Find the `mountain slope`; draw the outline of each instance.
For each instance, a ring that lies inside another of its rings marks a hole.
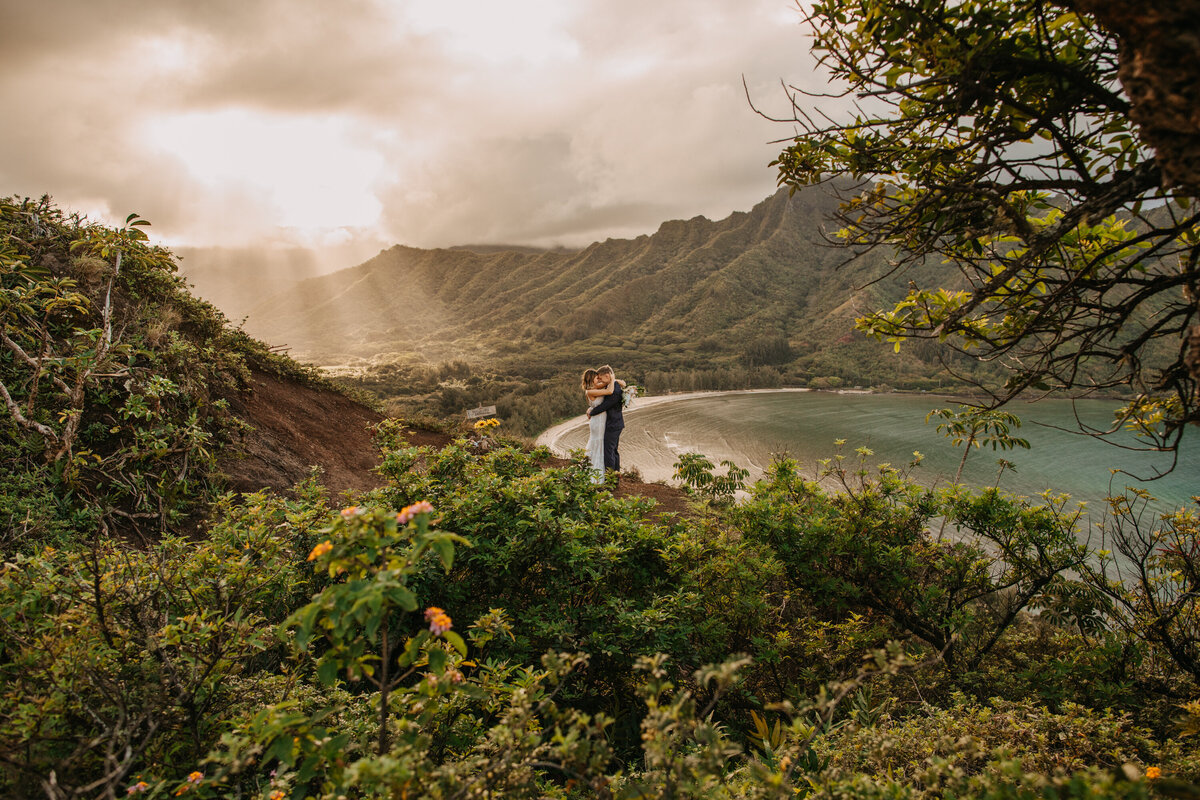
[[[881,250],[857,256],[828,242],[824,228],[848,188],[818,186],[794,194],[780,190],[751,209],[714,221],[702,217],[664,222],[654,234],[595,243],[577,252],[479,248],[425,249],[397,246],[354,268],[299,282],[261,303],[249,316],[247,330],[306,359],[327,366],[399,407],[398,412],[457,413],[475,403],[503,405],[517,432],[533,432],[552,421],[570,395],[564,379],[588,365],[614,363],[651,392],[775,385],[882,385],[918,389],[961,385],[940,360],[946,357],[958,374],[993,381],[995,367],[951,354],[936,343],[918,343],[899,352],[854,332],[854,319],[903,298],[909,278],[934,285],[957,286],[958,276],[942,264],[921,267],[903,276],[892,275],[887,253]],[[557,379],[556,399],[522,400],[547,388],[550,379]],[[461,361],[470,369],[447,368]],[[421,372],[433,366],[441,376]]]
[[[426,250],[397,246],[355,268],[303,281],[263,302],[251,312],[248,327],[257,334],[289,345],[302,354],[323,359],[373,355],[380,352],[415,352],[432,358],[445,357],[449,350],[485,353],[507,342],[568,343],[583,340],[602,341],[611,335],[632,343],[698,339],[717,334],[732,343],[765,335],[800,336],[847,301],[851,289],[883,264],[877,256],[854,263],[841,273],[834,270],[846,252],[823,245],[819,225],[835,208],[835,200],[818,188],[789,197],[782,191],[748,211],[715,222],[702,217],[664,223],[655,234],[630,240],[607,240],[577,252],[512,250],[487,252],[459,249]]]

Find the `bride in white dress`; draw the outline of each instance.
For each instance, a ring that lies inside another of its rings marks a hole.
[[[592,472],[592,483],[600,484],[604,482],[604,439],[607,416],[607,411],[592,415],[589,419],[589,435],[586,453]],[[619,382],[624,387],[625,381],[614,381],[605,386],[598,382],[598,372],[594,369],[588,369],[582,375],[582,387],[588,400],[589,408],[597,406],[607,396],[612,394],[614,385]]]

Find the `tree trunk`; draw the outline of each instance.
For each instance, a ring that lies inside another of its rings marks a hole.
[[[1140,0],[1065,0],[1064,5],[1093,16],[1119,38],[1119,77],[1132,102],[1131,118],[1139,126],[1143,140],[1155,149],[1164,187],[1178,186],[1193,196],[1200,196],[1200,0],[1161,0],[1151,3]]]

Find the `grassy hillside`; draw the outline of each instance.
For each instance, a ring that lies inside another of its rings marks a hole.
[[[329,391],[332,386],[312,369],[269,352],[267,346],[231,326],[217,308],[190,295],[178,274],[174,254],[151,243],[135,214],[118,230],[62,213],[47,200],[0,200],[0,392],[5,408],[0,443],[0,554],[21,551],[71,538],[82,530],[150,539],[189,524],[231,480],[238,484],[248,463],[239,454],[259,446],[256,424],[273,425],[268,414],[254,413],[254,387],[280,385]],[[282,446],[258,465],[263,474],[286,474],[290,484],[322,456],[285,466]],[[342,396],[341,414],[358,405]]]

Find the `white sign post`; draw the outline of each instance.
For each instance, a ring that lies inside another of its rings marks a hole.
[[[497,410],[495,405],[489,406],[482,406],[466,411],[467,420],[474,420],[497,416]]]

